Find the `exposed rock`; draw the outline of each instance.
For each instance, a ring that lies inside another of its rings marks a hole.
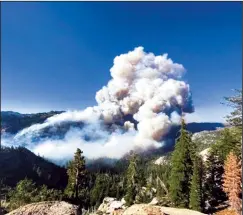
[[[166,215],[160,210],[162,209],[158,206],[154,206],[146,204],[136,204],[126,209],[122,215]]]
[[[126,209],[122,215],[204,215],[204,214],[199,212],[187,209],[182,209],[167,207],[163,207],[151,205],[145,204],[136,204]]]
[[[157,205],[159,202],[157,198],[155,196],[149,204],[150,205]]]
[[[123,199],[122,197],[121,202],[125,205],[126,202],[124,198]]]
[[[101,212],[103,214],[110,214],[108,215],[118,214],[118,211],[120,215],[126,207],[125,204],[125,200],[123,199],[120,201],[116,200],[116,198],[107,197],[105,198],[104,199],[102,203],[99,207],[97,211],[97,214]]]
[[[168,161],[166,157],[167,156],[162,156],[158,158],[158,159],[154,161],[154,164],[159,165],[163,165],[167,163]]]
[[[209,153],[210,148],[207,148],[199,153],[201,156],[203,161],[205,162],[207,160]]]
[[[211,145],[216,143],[220,136],[221,132],[223,128],[217,128],[217,130],[211,131],[203,131],[196,133],[195,132],[192,136],[192,141],[196,143],[199,151],[203,151],[205,149],[210,147]]]
[[[204,215],[206,214],[196,211],[187,209],[183,209],[168,207],[161,207],[161,211],[165,214],[168,215],[166,214],[171,215]]]
[[[7,214],[8,215],[81,215],[78,211],[78,206],[70,204],[66,202],[62,201],[48,201],[44,202],[41,202],[29,204],[21,207]]]

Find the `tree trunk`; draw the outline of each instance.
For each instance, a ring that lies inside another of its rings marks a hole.
[[[76,171],[75,185],[75,199],[78,200],[78,180],[79,172],[79,168],[77,168]]]

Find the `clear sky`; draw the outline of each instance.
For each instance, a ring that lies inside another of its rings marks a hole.
[[[220,104],[224,96],[231,95],[234,88],[241,88],[242,74],[242,2],[189,2],[185,3],[173,2],[47,2],[3,2],[1,7],[2,59],[1,71],[2,79],[2,110],[12,110],[22,112],[38,112],[54,110],[81,109],[95,104],[95,93],[111,79],[109,70],[113,64],[114,57],[133,49],[138,46],[143,46],[146,52],[152,52],[157,55],[167,53],[173,61],[183,64],[187,71],[184,79],[190,84],[196,112],[194,116],[199,120],[210,121],[218,121],[226,112],[226,108]]]

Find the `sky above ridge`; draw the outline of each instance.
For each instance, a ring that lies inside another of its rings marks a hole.
[[[224,96],[232,95],[232,89],[241,88],[242,78],[242,2],[189,2],[185,3],[173,2],[39,2],[3,2],[1,6],[1,76],[1,93],[2,110],[11,110],[25,113],[55,110],[70,110],[81,109],[96,104],[95,93],[110,80],[110,69],[116,56],[125,53],[139,46],[143,46],[146,52],[152,52],[156,55],[167,53],[174,62],[183,64],[187,71],[183,79],[190,84],[195,109],[195,113],[191,116],[190,121],[222,121],[222,117],[230,110],[220,104]]]

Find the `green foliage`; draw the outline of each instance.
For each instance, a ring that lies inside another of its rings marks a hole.
[[[171,170],[171,166],[169,162],[169,159],[168,157],[166,158],[168,161],[163,164],[158,165],[154,164],[150,164],[148,167],[148,173],[151,174],[152,178],[152,186],[156,188],[156,196],[157,198],[161,198],[166,196],[168,195],[169,181],[170,174]]]
[[[16,185],[15,189],[11,190],[9,193],[9,209],[12,210],[24,205],[27,204],[35,202],[53,200],[60,200],[62,197],[62,192],[58,190],[50,189],[48,189],[45,185],[41,187],[36,186],[36,185],[33,181],[26,178],[27,179],[22,180]]]
[[[161,198],[165,196],[166,194],[165,190],[164,189],[160,183],[157,183],[156,189],[157,193],[156,191],[156,196],[157,198]]]
[[[242,129],[242,90],[235,90],[236,94],[236,95],[229,97],[225,97],[226,105],[227,105],[233,108],[233,111],[227,116],[227,120],[229,124],[240,129]]]
[[[0,150],[0,179],[4,180],[5,185],[12,187],[15,187],[18,182],[26,177],[34,181],[38,185],[42,185],[44,184],[48,186],[48,188],[63,189],[67,186],[67,176],[66,169],[62,167],[56,165],[36,155],[27,149],[23,147],[19,147],[13,148],[5,147]]]
[[[222,186],[223,182],[222,179],[224,171],[223,166],[226,158],[230,151],[232,151],[240,157],[241,156],[241,152],[238,147],[239,147],[240,139],[241,137],[239,133],[237,128],[233,127],[234,128],[226,128],[221,131],[221,134],[217,142],[213,145],[212,146],[209,152],[209,155],[206,164],[207,170],[206,168],[206,173],[207,177],[205,183],[205,197],[208,202],[209,202],[210,206],[211,209],[217,205],[222,201],[226,200],[226,197],[224,192],[223,191]]]
[[[237,153],[239,153],[237,146],[237,143],[239,143],[239,136],[237,136],[233,131],[235,130],[231,128],[226,128],[221,131],[221,134],[219,140],[215,143],[217,144],[212,145],[211,150],[214,155],[218,157],[217,158],[222,165],[223,165],[224,162],[229,152],[232,150]]]
[[[230,115],[227,116],[227,122],[233,127],[223,129],[221,132],[220,137],[216,143],[211,147],[208,158],[206,164],[206,179],[204,189],[205,195],[205,199],[210,205],[209,211],[211,210],[221,202],[227,200],[222,188],[223,181],[222,179],[224,171],[223,166],[227,156],[231,150],[240,158],[242,158],[241,150],[242,144],[242,90],[236,90],[237,94],[236,96],[228,97],[225,98],[227,105],[232,106],[233,110]]]
[[[90,195],[91,201],[91,205],[95,205],[96,207],[101,204],[103,199],[105,196],[105,189],[107,181],[108,178],[104,175],[100,175],[102,174],[98,175],[97,175],[94,186],[91,191]]]
[[[190,201],[189,205],[192,210],[201,211],[202,209],[202,180],[203,176],[202,167],[203,164],[202,163],[201,157],[197,156],[196,156],[194,160],[193,169],[193,173],[190,190]]]
[[[172,167],[171,171],[170,180],[170,197],[175,206],[182,207],[188,207],[189,205],[189,201],[190,183],[192,175],[192,170],[194,154],[195,154],[194,150],[191,149],[192,143],[191,139],[191,135],[186,131],[185,124],[184,120],[182,120],[182,124],[181,128],[180,135],[176,142],[175,149],[172,155],[171,162]]]
[[[54,189],[48,189],[46,185],[44,185],[40,187],[38,196],[39,198],[38,202],[39,201],[48,201],[61,200],[63,196],[63,195],[62,191]]]
[[[91,190],[90,195],[90,200],[91,206],[95,206],[96,207],[100,205],[105,197],[116,197],[114,198],[120,199],[121,198],[123,193],[122,189],[121,176],[117,175],[113,175],[108,173],[97,173],[95,182]]]
[[[242,90],[235,90],[236,94],[236,95],[229,97],[225,97],[226,102],[226,106],[227,105],[233,108],[233,111],[225,118],[227,118],[227,122],[232,126],[231,130],[233,134],[233,135],[236,139],[236,147],[235,145],[236,150],[234,152],[241,160],[242,156],[241,150],[242,148]]]
[[[102,202],[105,197],[116,197],[118,200],[124,197],[128,206],[134,203],[148,203],[155,196],[168,205],[172,202],[174,206],[190,208],[199,211],[203,210],[203,202],[208,201],[212,208],[227,198],[222,189],[222,184],[223,164],[228,153],[232,150],[241,158],[241,147],[242,143],[241,130],[242,126],[241,91],[238,91],[239,95],[225,99],[235,110],[228,117],[228,122],[232,127],[224,129],[216,134],[213,141],[202,144],[192,142],[190,133],[186,130],[186,126],[184,120],[182,123],[179,137],[176,141],[175,149],[169,162],[158,165],[153,164],[154,155],[144,155],[142,158],[134,154],[130,157],[129,161],[124,158],[110,165],[105,162],[101,163],[102,159],[94,162],[90,167],[89,172],[86,169],[85,160],[80,149],[77,149],[73,160],[69,162],[66,169],[57,166],[32,153],[24,148],[3,148],[0,152],[0,180],[4,178],[4,183],[0,184],[0,192],[5,194],[9,191],[6,185],[13,186],[17,185],[13,190],[9,192],[9,207],[13,209],[25,204],[33,202],[51,200],[58,200],[63,199],[63,195],[62,191],[48,188],[55,188],[63,189],[66,185],[65,196],[72,202],[80,205],[83,207],[93,207],[97,208]],[[204,171],[203,165],[196,152],[211,145],[209,156],[206,162]],[[43,115],[29,116],[27,125],[43,119],[47,116]],[[21,120],[17,123],[11,117],[7,119],[14,123],[18,126],[14,130],[19,126],[23,126]],[[26,177],[33,180],[23,179]],[[155,194],[154,187],[157,190]]]
[[[68,184],[65,190],[65,193],[70,199],[83,206],[87,205],[89,200],[88,195],[88,173],[86,169],[84,156],[81,156],[83,152],[79,149],[77,149],[73,160],[69,162],[68,167],[67,174],[68,172]]]
[[[125,199],[126,203],[128,206],[132,204],[135,200],[136,196],[144,185],[146,184],[146,181],[144,176],[144,172],[140,165],[139,164],[141,163],[141,159],[137,156],[138,155],[132,154],[130,160],[128,168],[126,174],[126,190]]]
[[[210,210],[217,205],[220,201],[224,201],[226,198],[222,188],[222,177],[224,170],[223,171],[223,166],[221,162],[218,158],[217,154],[215,154],[215,151],[211,150],[207,159],[206,164],[206,170],[205,174],[206,178],[204,186],[204,200],[208,202],[210,206],[209,209]]]

